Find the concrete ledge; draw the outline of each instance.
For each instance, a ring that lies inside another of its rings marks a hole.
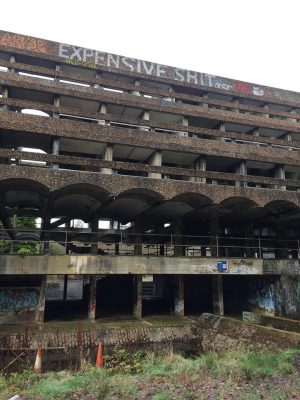
[[[299,274],[299,260],[273,260],[251,259],[221,258],[179,257],[157,256],[104,256],[82,255],[65,255],[45,256],[39,255],[33,256],[11,255],[0,255],[0,275],[45,275],[58,274],[68,275],[121,274],[138,274],[142,275],[151,274],[219,274],[217,266],[218,261],[228,261],[228,271],[221,274],[226,275],[279,275],[282,273],[295,273]]]

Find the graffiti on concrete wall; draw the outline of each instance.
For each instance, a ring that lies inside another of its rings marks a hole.
[[[262,278],[263,279],[258,279],[254,281],[249,281],[249,297],[248,301],[254,308],[264,313],[274,314],[278,307],[277,305],[276,296],[275,284]]]
[[[283,314],[292,318],[300,318],[300,281],[299,277],[283,275],[281,278],[281,286],[280,301],[281,311]]]
[[[5,313],[18,313],[23,311],[35,309],[38,303],[39,295],[39,291],[35,288],[4,288],[0,290],[0,312]]]
[[[76,65],[84,64],[91,68],[95,68],[102,66],[109,68],[119,69],[142,74],[171,79],[177,81],[203,86],[212,87],[229,91],[237,91],[248,95],[263,96],[267,94],[268,88],[243,82],[233,80],[199,72],[177,68],[146,61],[98,51],[60,43],[59,46],[59,57],[66,59],[68,63]]]

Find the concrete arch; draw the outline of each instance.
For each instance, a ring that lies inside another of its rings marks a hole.
[[[209,197],[203,194],[196,192],[186,192],[176,195],[168,201],[175,201],[185,203],[192,207],[192,208],[197,209],[202,207],[213,203],[213,200]]]
[[[118,198],[123,198],[128,197],[136,199],[138,199],[145,202],[150,205],[154,203],[159,202],[164,200],[164,196],[161,194],[155,191],[150,189],[140,188],[131,188],[133,189],[128,189],[123,191],[119,194]]]
[[[283,210],[290,209],[299,209],[300,207],[299,203],[295,202],[297,201],[287,200],[272,200],[274,201],[270,201],[264,205],[264,208],[269,209],[280,210],[285,209]]]
[[[247,208],[259,207],[259,204],[254,200],[248,197],[244,196],[230,196],[221,201],[220,203],[223,207],[230,208],[240,207]]]
[[[103,204],[107,203],[112,196],[109,192],[101,187],[87,183],[81,183],[79,184],[74,184],[66,186],[53,192],[49,206],[50,213],[52,217],[67,217],[85,220],[89,220],[98,210]]]

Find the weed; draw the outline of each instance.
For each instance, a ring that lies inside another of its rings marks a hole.
[[[153,399],[156,400],[169,400],[170,398],[169,394],[167,392],[163,391],[164,392],[159,392],[156,394],[155,394]]]

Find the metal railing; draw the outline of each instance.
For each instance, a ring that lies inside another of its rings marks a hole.
[[[172,256],[193,257],[211,257],[258,258],[300,258],[300,248],[299,239],[283,239],[267,236],[242,237],[225,235],[221,236],[187,235],[182,235],[151,233],[145,233],[141,234],[122,230],[105,230],[92,231],[88,228],[84,229],[79,228],[47,230],[22,228],[17,230],[3,230],[0,234],[0,254],[87,254],[112,255]]]

